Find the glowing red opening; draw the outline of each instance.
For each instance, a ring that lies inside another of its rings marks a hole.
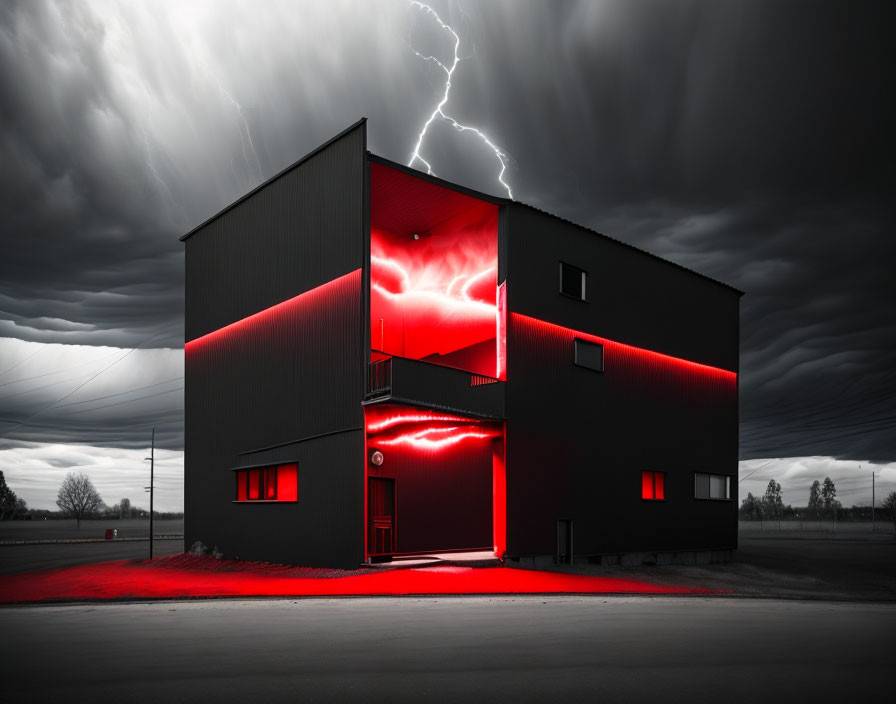
[[[654,499],[654,491],[653,472],[642,472],[642,499]]]
[[[365,543],[369,554],[381,552],[370,547],[385,542],[397,553],[452,549],[484,549],[490,546],[500,557],[506,550],[506,502],[503,422],[390,404],[366,406],[366,472],[369,482],[391,481],[395,497],[394,510],[387,519],[370,515],[368,506]],[[383,460],[376,464],[371,458],[379,451]]]
[[[371,167],[371,245],[370,278],[371,348],[376,352],[448,366],[495,378],[503,378],[503,326],[497,278],[497,206],[374,163]]]
[[[259,501],[274,502],[297,501],[297,464],[285,464],[274,467],[268,467],[237,471],[237,501]]]
[[[646,471],[642,471],[642,499],[659,500],[664,500],[664,473],[660,472]]]

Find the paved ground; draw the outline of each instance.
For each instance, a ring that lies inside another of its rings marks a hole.
[[[117,529],[121,538],[149,537],[149,519],[99,520],[82,520],[79,527],[74,519],[55,520],[7,521],[0,522],[0,543],[11,541],[61,539],[102,539],[106,529]],[[184,535],[184,519],[155,519],[154,526],[154,535]]]
[[[896,604],[853,604],[696,597],[508,597],[482,598],[220,601],[2,608],[4,637],[0,643],[0,661],[5,666],[4,695],[11,701],[285,701],[664,701],[668,702],[849,701],[884,697],[892,690],[892,660],[896,647]]]
[[[84,543],[71,543],[28,545],[0,545],[0,575],[73,566],[115,560],[148,558],[149,545],[148,541]],[[182,553],[184,544],[182,539],[170,540],[158,540],[154,540],[154,552],[156,557]]]

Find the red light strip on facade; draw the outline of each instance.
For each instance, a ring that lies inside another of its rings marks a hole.
[[[317,305],[323,306],[328,304],[333,294],[348,285],[355,283],[360,286],[361,269],[360,268],[319,286],[253,314],[189,341],[185,345],[185,349],[188,353],[207,343],[217,341],[257,326],[272,322],[278,318],[293,311],[298,308]]]
[[[612,365],[614,357],[630,357],[646,363],[660,367],[671,367],[690,374],[709,376],[718,380],[736,382],[738,373],[716,367],[695,362],[600,337],[517,313],[511,313],[511,322],[542,328],[551,334],[575,337],[603,345],[605,367]]]
[[[406,423],[434,422],[473,423],[477,422],[477,419],[448,415],[444,415],[420,413],[413,414],[401,414],[389,417],[379,421],[369,422],[367,425],[367,432],[372,433]]]
[[[404,434],[388,440],[382,440],[375,443],[379,446],[409,445],[418,449],[439,450],[468,439],[485,439],[494,437],[495,434],[472,431],[462,431],[457,427],[444,429],[426,429],[410,434]],[[433,439],[427,436],[441,431],[450,431],[454,432],[461,431],[454,435],[437,439]]]

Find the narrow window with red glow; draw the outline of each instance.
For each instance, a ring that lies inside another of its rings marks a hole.
[[[665,473],[661,472],[647,471],[642,471],[642,499],[649,500],[664,500],[664,485]]]
[[[284,464],[282,465],[236,471],[237,495],[236,502],[297,502],[297,464]]]

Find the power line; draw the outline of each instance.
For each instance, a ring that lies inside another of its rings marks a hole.
[[[75,402],[58,406],[58,408],[63,408],[82,404],[123,395],[165,384],[170,382],[184,379],[184,375],[180,377],[174,378],[140,387],[137,387],[126,391],[99,397],[82,401]]]
[[[69,412],[71,415],[75,414],[91,412],[107,408],[118,406],[137,401],[155,397],[181,390],[185,387],[176,387],[178,388],[168,390],[154,394],[143,396],[133,399],[111,404],[107,404],[93,408],[80,410]]]
[[[119,357],[92,376],[74,389],[55,401],[41,409],[17,424],[0,432],[0,438],[15,429],[24,425],[34,418],[72,395],[81,388],[97,377],[129,356],[145,343],[162,334],[162,330],[147,338],[137,346],[128,350],[125,354]]]
[[[15,364],[8,368],[4,371],[0,373],[0,377],[19,366],[30,359],[47,346],[47,343],[42,343],[38,349]]]
[[[98,363],[99,362],[110,357],[117,355],[120,351],[116,351],[100,358],[72,365],[64,369],[57,370],[53,372],[48,372],[28,377],[18,379],[0,384],[0,386],[4,386],[13,384],[28,380],[35,379],[62,373],[73,369]]]

